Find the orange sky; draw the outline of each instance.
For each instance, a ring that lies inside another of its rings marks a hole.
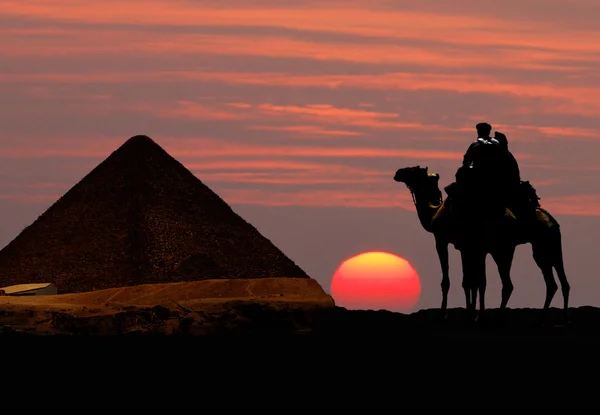
[[[484,120],[506,134],[520,165],[523,178],[532,182],[542,197],[544,206],[560,217],[600,217],[599,147],[600,143],[600,2],[593,0],[538,0],[497,2],[492,0],[367,1],[363,0],[323,1],[228,0],[225,8],[205,0],[102,1],[80,0],[0,0],[0,207],[6,213],[0,220],[2,246],[127,138],[142,133],[153,138],[232,205],[257,207],[398,209],[415,214],[409,193],[391,180],[396,168],[420,164],[441,175],[440,186],[450,183],[468,145],[475,137],[474,124]],[[22,210],[27,205],[31,213],[17,221],[8,218]]]

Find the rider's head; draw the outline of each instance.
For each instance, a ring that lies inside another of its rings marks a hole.
[[[476,126],[477,134],[478,132],[478,137],[485,138],[489,137],[492,129],[491,125],[487,123],[478,123]]]
[[[494,134],[494,138],[496,139],[503,148],[508,148],[508,143],[506,135],[500,132],[496,131]]]

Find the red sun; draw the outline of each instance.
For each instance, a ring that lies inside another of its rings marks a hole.
[[[349,309],[378,310],[382,309],[397,312],[407,312],[412,310],[418,301],[421,293],[420,279],[416,271],[407,260],[395,255],[384,252],[366,252],[347,259],[337,269],[334,274],[331,285],[331,293],[337,305]]]

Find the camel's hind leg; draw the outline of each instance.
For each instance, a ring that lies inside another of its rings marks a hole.
[[[569,320],[568,311],[569,304],[570,286],[564,268],[562,245],[560,230],[559,229],[554,239],[553,248],[553,255],[551,256],[552,262],[557,274],[561,287],[563,298],[563,312],[566,324],[568,324]]]
[[[543,322],[546,322],[548,318],[549,307],[558,288],[553,273],[553,254],[547,241],[534,241],[532,244],[533,257],[536,263],[542,272],[546,288],[546,295],[543,309],[542,318]]]
[[[514,288],[510,274],[516,246],[512,245],[504,249],[492,252],[492,256],[497,266],[502,285],[501,300],[500,309],[506,309],[508,303]]]
[[[561,289],[563,297],[563,313],[565,321],[568,325],[569,321],[569,305],[570,285],[568,282],[564,268],[563,262],[562,257],[556,261],[554,265],[561,285]]]

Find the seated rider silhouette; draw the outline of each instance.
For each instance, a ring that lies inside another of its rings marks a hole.
[[[471,216],[476,215],[483,215],[500,217],[509,203],[509,197],[519,185],[520,181],[518,166],[515,159],[509,152],[507,146],[502,146],[497,139],[490,137],[492,126],[487,123],[480,123],[476,125],[478,137],[469,147],[463,158],[463,162],[456,174],[459,202],[462,207],[463,212]],[[499,136],[500,140],[507,138]]]
[[[505,191],[508,198],[509,207],[514,207],[514,204],[518,202],[517,198],[520,191],[521,178],[518,164],[515,158],[508,148],[508,141],[506,135],[497,131],[494,134],[494,138],[506,152],[506,154],[503,168],[505,172],[504,184],[506,187]]]
[[[539,198],[536,191],[531,185],[529,181],[523,181],[520,176],[518,164],[516,160],[508,148],[508,142],[506,137],[503,133],[495,131],[494,137],[507,152],[507,181],[508,205],[515,216],[525,219],[532,219],[531,215],[535,216],[535,209],[540,206],[538,202]]]

